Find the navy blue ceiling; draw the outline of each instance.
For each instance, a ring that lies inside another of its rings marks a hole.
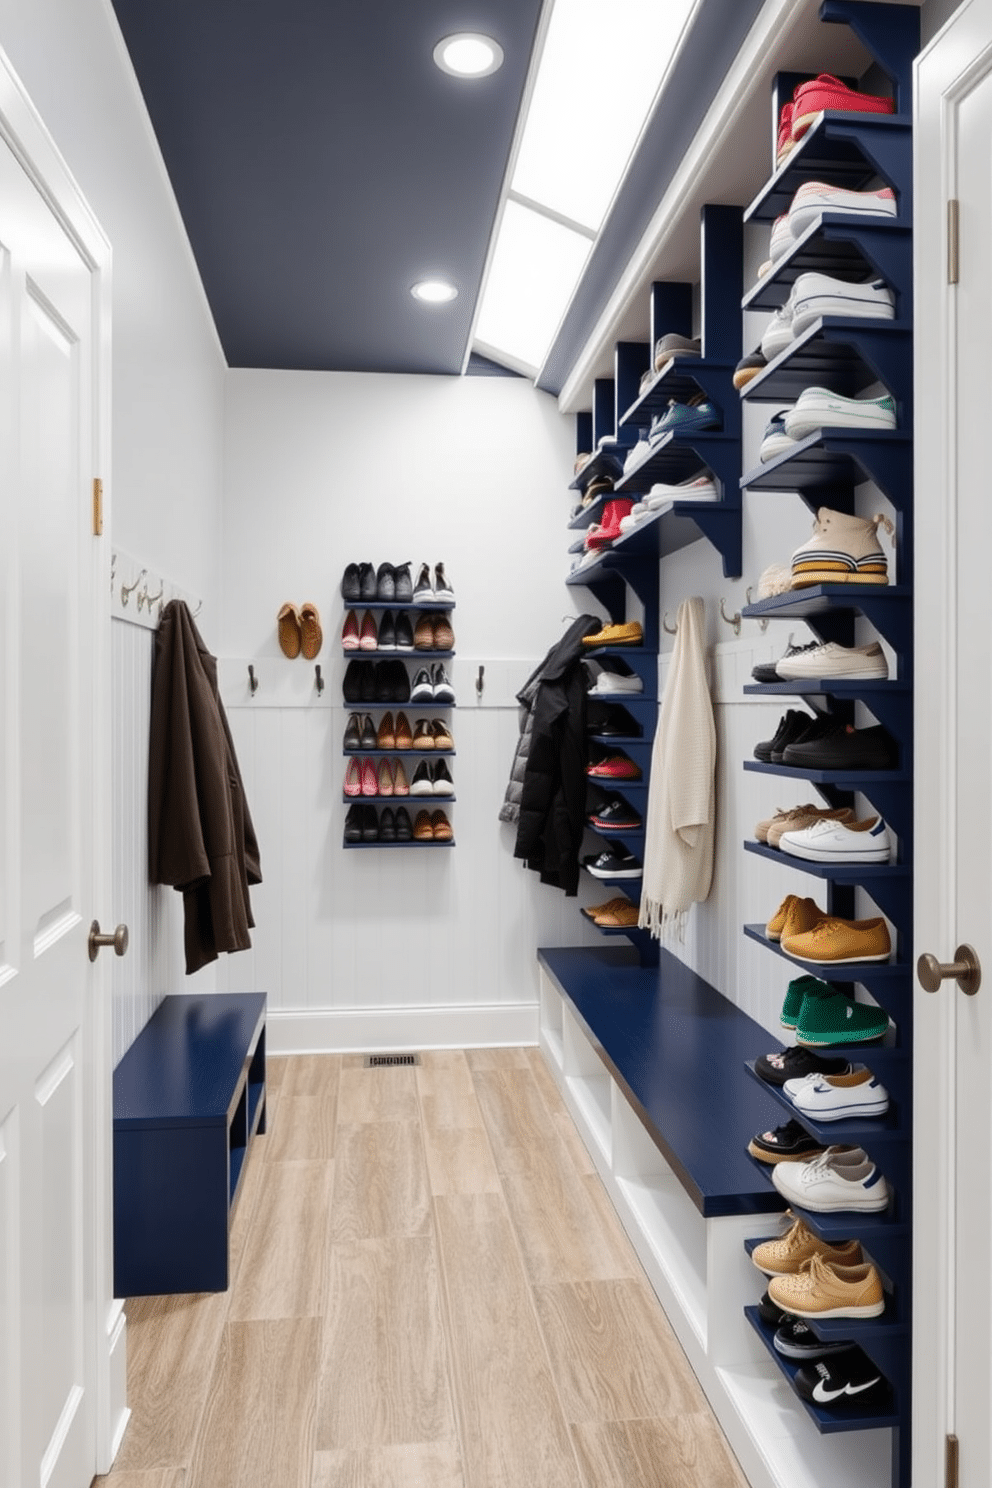
[[[168,170],[228,362],[236,367],[444,373],[460,372],[541,8],[541,0],[114,0],[114,5]],[[492,77],[471,81],[447,76],[431,60],[436,41],[456,31],[481,31],[501,42],[505,65]],[[428,274],[452,278],[461,291],[447,307],[424,306],[411,299],[409,285]]]

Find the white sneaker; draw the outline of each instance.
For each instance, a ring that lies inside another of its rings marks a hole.
[[[890,187],[874,191],[853,191],[816,181],[804,183],[794,195],[787,216],[791,233],[796,240],[823,212],[833,212],[859,216],[896,218],[897,214],[896,198]]]
[[[789,215],[785,213],[776,218],[771,229],[769,248],[770,259],[772,263],[777,262],[788,250],[796,240],[789,221]]]
[[[861,821],[849,822],[822,819],[805,828],[784,832],[779,840],[779,847],[784,852],[809,861],[826,862],[889,862],[892,849],[891,838],[884,819],[879,815]]]
[[[770,362],[793,341],[793,290],[784,304],[775,311],[765,330],[760,343],[761,352]]]
[[[605,671],[601,671],[593,686],[588,689],[588,696],[606,696],[618,693],[637,693],[643,691],[643,682],[641,678],[635,675],[629,675]]]
[[[635,503],[628,515],[622,518],[619,524],[619,528],[621,535],[628,532],[642,523],[653,514],[651,509],[642,501]]]
[[[697,500],[716,500],[718,496],[717,487],[712,477],[705,475],[677,484],[655,483],[644,499],[644,503],[652,510],[656,510],[660,507],[676,500],[690,499]]]
[[[772,416],[765,429],[759,452],[760,463],[765,463],[793,449],[798,441],[785,431],[784,420],[785,414],[781,412]]]
[[[889,1095],[867,1067],[858,1065],[851,1073],[831,1076],[814,1074],[802,1080],[786,1081],[784,1092],[792,1101],[797,1110],[820,1122],[884,1115],[889,1105]]]
[[[864,283],[853,283],[818,273],[803,273],[795,282],[791,296],[792,307],[791,330],[792,337],[797,337],[815,321],[824,316],[838,316],[879,320],[891,320],[895,317],[894,295],[881,279],[877,279]]]
[[[793,407],[784,413],[784,431],[791,437],[799,441],[820,428],[858,428],[882,430],[896,428],[895,400],[889,395],[873,398],[849,398],[821,387],[812,387],[804,390]]]
[[[877,642],[861,647],[846,647],[834,642],[829,642],[781,659],[775,666],[781,680],[805,679],[883,678],[888,678],[888,666],[881,645]]]
[[[807,1163],[779,1163],[773,1167],[771,1176],[775,1187],[789,1203],[814,1212],[833,1212],[845,1210],[856,1210],[862,1212],[880,1212],[888,1207],[890,1196],[888,1184],[873,1162],[862,1153],[863,1161],[835,1160],[839,1149],[830,1146],[821,1156]]]

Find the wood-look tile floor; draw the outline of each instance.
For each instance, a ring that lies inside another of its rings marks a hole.
[[[254,1147],[233,1221],[231,1288],[222,1294],[132,1300],[127,1304],[130,1423],[108,1488],[575,1488],[748,1488],[600,1183],[537,1049],[425,1053],[420,1067],[365,1070],[359,1056],[302,1056],[268,1062],[268,1131]]]

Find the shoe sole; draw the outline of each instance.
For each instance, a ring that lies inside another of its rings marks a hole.
[[[809,227],[825,213],[830,212],[857,218],[863,218],[897,220],[897,211],[887,210],[882,204],[874,205],[864,201],[831,201],[811,197],[788,212],[789,227],[795,239],[801,237]]]
[[[811,964],[823,964],[832,965],[876,963],[890,961],[891,951],[874,954],[861,954],[836,957],[817,957],[805,955],[789,950],[787,946],[782,945],[785,953],[801,961]],[[800,1042],[806,1041],[800,1038]]]
[[[586,864],[588,873],[598,878],[607,879],[626,879],[641,878],[643,869],[600,869]]]
[[[834,852],[790,845],[785,845],[780,841],[780,849],[788,855],[811,861],[837,863],[887,863],[891,855],[888,849],[879,853],[839,851]]]
[[[833,316],[871,320],[894,320],[894,307],[875,301],[870,301],[856,297],[846,297],[839,295],[819,294],[811,295],[808,299],[795,302],[792,324],[793,338],[797,338],[818,319],[827,316]]]
[[[765,367],[749,368],[740,373],[736,372],[733,374],[732,381],[734,388],[739,390],[745,386],[763,371]]]
[[[593,817],[588,819],[590,824],[602,831],[615,832],[619,833],[640,831],[643,824],[639,822],[627,822],[623,823],[605,822]]]
[[[799,440],[783,434],[770,437],[763,442],[759,452],[759,459],[760,463],[766,463],[787,451],[794,449]]]
[[[813,1121],[824,1122],[865,1117],[881,1116],[887,1113],[888,1103],[883,1104],[876,1103],[872,1105],[850,1106],[820,1110],[813,1110],[796,1105],[796,1110],[802,1115]]]
[[[792,1153],[770,1152],[757,1144],[752,1140],[747,1146],[748,1153],[757,1160],[770,1164],[776,1164],[784,1162],[794,1163],[811,1161],[825,1151],[823,1147],[800,1153]]]
[[[884,1037],[888,1028],[874,1032],[864,1031],[857,1033],[847,1030],[838,1030],[831,1036],[812,1037],[802,1033],[797,1029],[794,1033],[795,1042],[799,1045],[810,1048],[828,1048],[842,1046],[876,1043]]]
[[[858,1319],[879,1317],[885,1312],[885,1300],[878,1303],[861,1305],[849,1304],[827,1309],[814,1309],[802,1310],[796,1305],[790,1305],[788,1310],[791,1315],[815,1321],[836,1318],[849,1318]]]
[[[897,426],[891,418],[882,418],[859,413],[855,410],[833,410],[808,404],[800,412],[802,416],[791,423],[786,419],[785,430],[790,438],[797,440],[804,439],[818,430],[845,429],[872,429],[880,431],[894,431]]]
[[[888,585],[888,575],[876,574],[860,574],[828,569],[822,570],[813,569],[797,574],[793,574],[790,586],[792,590],[823,584],[845,583],[882,586]]]

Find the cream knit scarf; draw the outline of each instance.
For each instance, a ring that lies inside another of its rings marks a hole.
[[[643,881],[638,924],[657,939],[683,935],[688,906],[707,897],[711,885],[714,853],[716,730],[706,676],[703,599],[696,597],[683,602],[678,611],[677,633],[654,741],[648,801]]]

